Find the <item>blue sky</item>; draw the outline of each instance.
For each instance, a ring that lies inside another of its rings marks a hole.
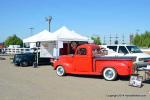
[[[15,34],[23,39],[39,32],[45,29],[48,29],[48,24],[45,20],[46,15],[47,16],[52,16],[53,18],[51,24],[51,29],[53,33],[55,31],[62,26],[65,26],[77,32],[86,36],[98,35],[103,39],[104,36],[109,37],[110,33],[113,37],[117,33],[120,38],[119,38],[121,41],[123,33],[124,35],[126,40],[128,40],[128,35],[131,33],[135,33],[138,28],[140,33],[145,31],[146,30],[150,30],[150,0],[0,0],[0,42],[4,41],[7,37],[13,34]],[[34,27],[33,33],[31,34],[29,29],[30,27]],[[106,38],[107,42],[110,39]]]

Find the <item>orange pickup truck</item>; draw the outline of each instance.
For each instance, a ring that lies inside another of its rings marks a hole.
[[[69,74],[89,75],[103,75],[104,79],[111,81],[111,80],[115,80],[118,75],[124,76],[128,76],[134,73],[135,71],[135,66],[133,63],[135,59],[134,57],[117,57],[105,56],[105,54],[100,47],[100,46],[93,44],[86,44],[78,46],[74,55],[63,55],[58,58],[58,59],[53,62],[53,66],[56,71],[56,72],[58,76],[62,76],[68,73]]]

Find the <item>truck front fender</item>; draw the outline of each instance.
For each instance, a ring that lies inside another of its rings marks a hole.
[[[70,63],[64,63],[66,62],[59,64],[54,68],[56,70],[58,66],[63,66],[64,70],[65,68],[66,73],[68,73],[73,72],[74,68],[73,70],[73,65]]]

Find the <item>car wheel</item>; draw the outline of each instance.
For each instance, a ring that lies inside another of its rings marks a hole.
[[[65,73],[65,68],[64,70],[63,66],[59,66],[56,68],[56,72],[58,76],[63,76],[67,73]]]
[[[21,66],[24,67],[28,66],[28,62],[24,61],[22,63],[21,61]]]
[[[117,74],[115,70],[116,69],[110,68],[106,68],[105,70],[104,68],[103,75],[104,79],[110,81],[115,80],[117,76]]]
[[[19,64],[15,64],[15,66],[19,67],[21,65]]]

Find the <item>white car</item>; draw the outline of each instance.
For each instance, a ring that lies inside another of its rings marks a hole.
[[[136,62],[138,63],[142,62],[146,62],[146,61],[150,60],[150,55],[142,52],[137,46],[133,45],[130,45],[122,44],[120,45],[109,45],[105,46],[106,50],[108,50],[108,56],[132,56],[136,57]]]

